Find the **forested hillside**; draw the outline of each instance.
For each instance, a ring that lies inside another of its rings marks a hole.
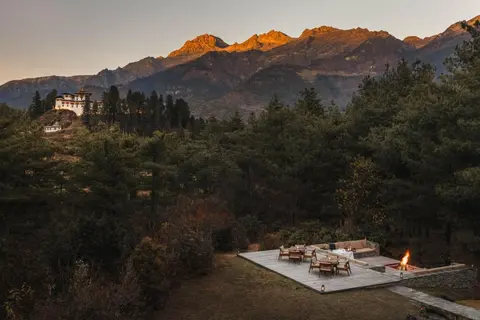
[[[86,111],[82,126],[67,137],[59,133],[45,137],[37,112],[26,114],[0,105],[0,283],[1,319],[144,319],[148,313],[165,305],[169,295],[182,281],[214,271],[214,251],[244,249],[250,242],[258,242],[265,248],[274,248],[283,243],[315,243],[363,237],[379,242],[386,251],[405,246],[410,246],[415,265],[439,265],[454,259],[468,259],[480,256],[480,108],[480,33],[477,27],[465,26],[474,39],[464,44],[446,64],[451,74],[436,82],[434,70],[430,65],[400,61],[378,78],[366,77],[344,114],[336,106],[323,101],[314,89],[303,89],[295,105],[288,107],[274,96],[264,112],[244,122],[238,114],[224,121],[213,118],[202,120],[191,117],[187,102],[167,96],[165,104],[156,92],[147,97],[139,92],[132,92],[122,98],[114,86],[104,94],[104,109]]]

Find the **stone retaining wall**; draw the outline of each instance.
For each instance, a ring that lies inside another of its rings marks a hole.
[[[433,288],[456,289],[469,289],[475,286],[477,282],[477,269],[472,267],[466,267],[462,268],[458,268],[454,270],[438,271],[436,273],[416,275],[413,277],[402,280],[402,285],[412,288]]]
[[[441,314],[445,319],[454,320],[476,320],[480,319],[480,311],[472,308],[441,299],[413,289],[402,286],[390,287],[389,290],[413,300],[426,308],[426,310],[431,310],[435,312],[435,314]],[[427,316],[427,320],[432,317]]]

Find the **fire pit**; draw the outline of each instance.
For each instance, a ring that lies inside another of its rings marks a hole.
[[[408,262],[410,257],[410,253],[411,252],[407,251],[402,259],[400,263],[388,264],[384,266],[387,267],[400,271],[414,271],[420,269],[416,267],[408,264]]]

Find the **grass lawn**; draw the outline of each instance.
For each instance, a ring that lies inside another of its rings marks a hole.
[[[241,258],[231,255],[218,255],[217,260],[217,269],[210,275],[205,277],[187,281],[179,288],[174,291],[165,309],[158,313],[157,320],[169,319],[182,320],[270,319],[275,320],[299,319],[303,320],[316,319],[341,320],[347,319],[356,320],[404,320],[408,314],[417,315],[418,308],[409,300],[384,289],[376,289],[352,291],[322,295],[306,288],[290,280],[261,268]]]
[[[460,301],[456,301],[456,303],[460,304],[480,310],[480,300],[458,300]]]

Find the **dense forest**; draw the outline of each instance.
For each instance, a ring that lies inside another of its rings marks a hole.
[[[172,95],[167,95],[165,102],[162,94],[159,97],[156,92],[152,92],[148,98],[143,92],[133,92],[130,90],[125,98],[121,98],[118,88],[112,85],[107,92],[104,92],[101,101],[91,101],[88,95],[83,112],[82,122],[87,128],[92,129],[100,123],[110,126],[114,124],[119,126],[123,133],[134,133],[143,136],[151,136],[156,130],[168,131],[179,128],[188,129],[192,132],[197,133],[203,128],[205,122],[202,118],[196,119],[190,114],[190,109],[188,103],[183,99],[173,99]],[[27,112],[31,119],[38,119],[53,108],[58,91],[54,89],[42,100],[40,93],[36,91]]]
[[[446,63],[450,73],[437,79],[431,65],[401,61],[394,67],[387,67],[382,77],[364,79],[346,112],[340,112],[334,104],[325,105],[312,88],[303,90],[294,106],[286,106],[274,96],[262,114],[244,120],[237,114],[226,120],[192,118],[186,101],[161,98],[155,92],[148,98],[141,93],[130,93],[122,100],[114,87],[104,94],[103,110],[85,110],[84,124],[71,138],[57,134],[45,138],[36,111],[25,113],[0,105],[0,285],[1,317],[15,319],[145,319],[146,314],[163,306],[172,290],[181,282],[214,271],[214,252],[242,249],[254,242],[271,249],[288,242],[319,243],[350,238],[367,237],[382,244],[382,248],[413,246],[413,258],[425,265],[449,263],[456,246],[475,257],[480,257],[480,161],[480,34],[477,28],[465,26],[474,39],[462,45]],[[37,96],[32,104],[43,105]]]

